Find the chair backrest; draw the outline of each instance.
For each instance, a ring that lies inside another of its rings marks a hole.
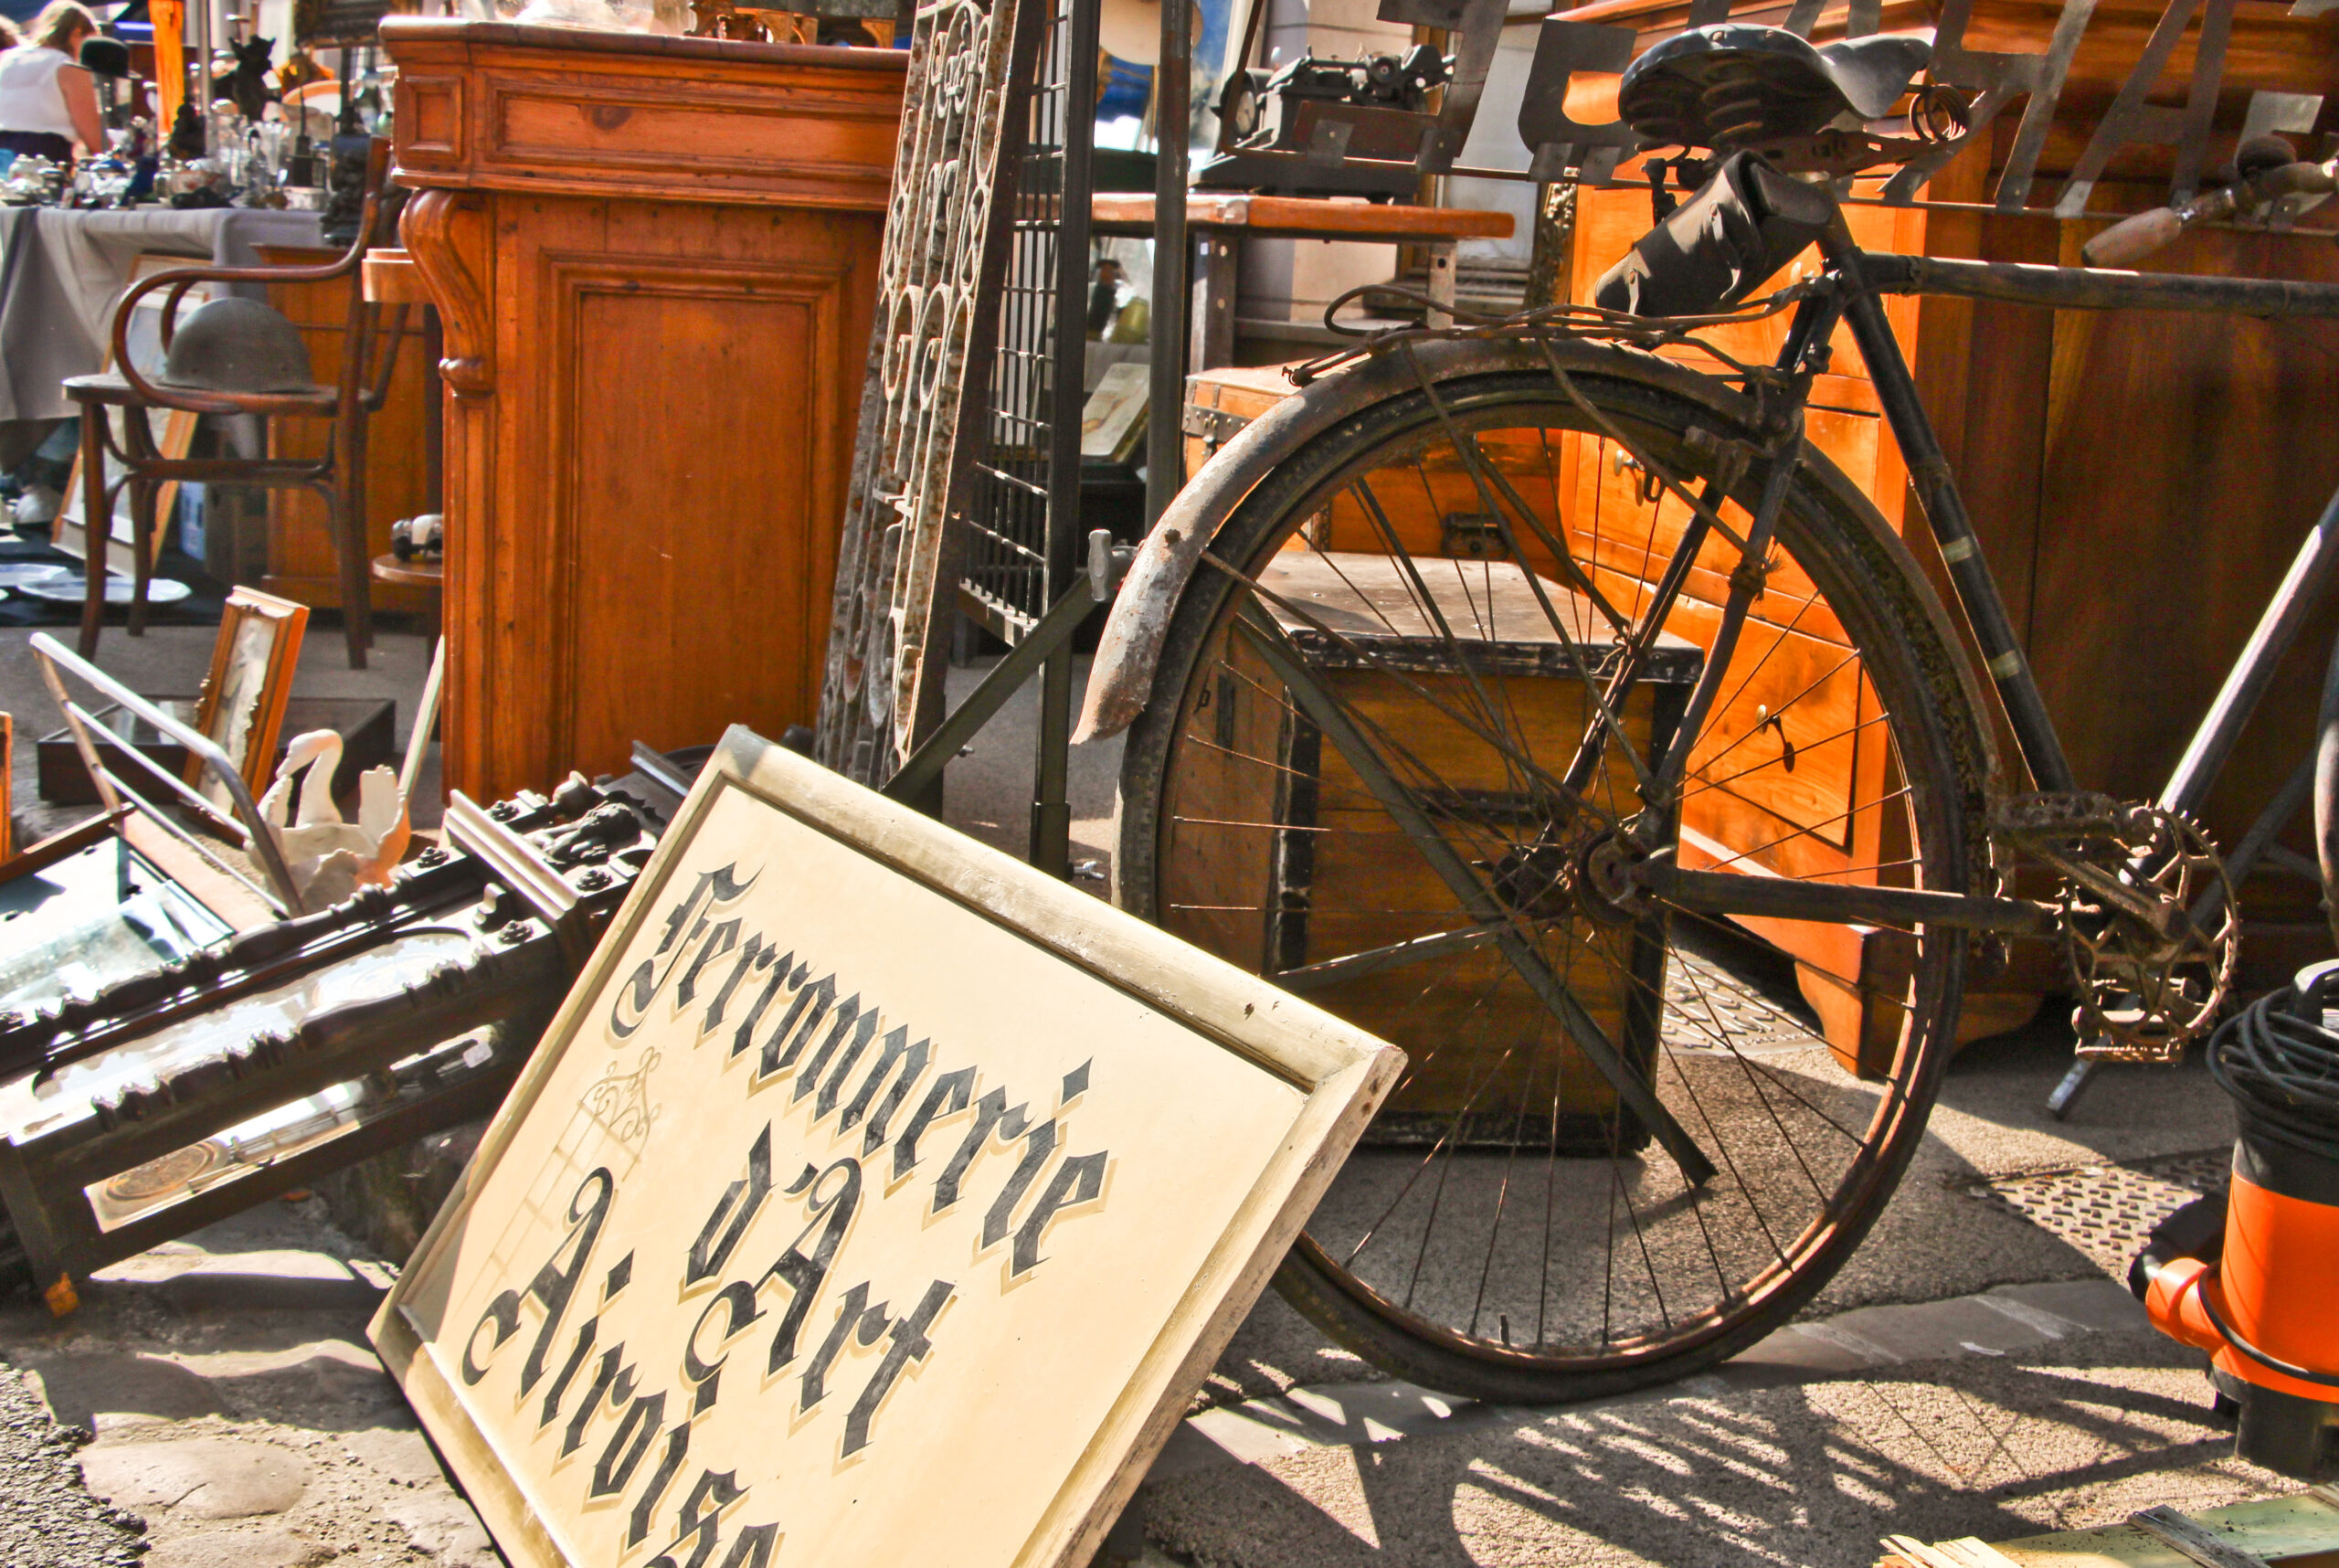
[[[360,278],[363,258],[373,244],[379,225],[391,148],[387,139],[373,138],[368,149],[362,212],[355,239],[341,257],[325,264],[289,267],[194,267],[161,271],[133,285],[123,296],[115,312],[111,342],[116,367],[142,400],[158,407],[270,414],[290,411],[283,396],[206,390],[196,394],[154,385],[141,375],[127,351],[127,332],[137,300],[158,290],[167,290],[160,328],[161,344],[166,353],[175,330],[177,311],[188,290],[202,282],[313,283],[349,279],[351,296],[347,339],[338,389],[344,412],[365,391],[367,318]],[[399,307],[399,335],[403,336],[403,307]]]

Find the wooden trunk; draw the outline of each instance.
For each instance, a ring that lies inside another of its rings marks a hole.
[[[389,553],[392,523],[433,509],[425,460],[428,385],[421,310],[407,310],[407,330],[383,406],[367,420],[366,558]],[[267,571],[259,585],[267,591],[316,608],[341,608],[337,562],[325,503],[311,491],[269,491]],[[351,278],[321,284],[269,285],[268,302],[298,325],[310,355],[313,380],[332,386],[340,375],[349,294],[357,280]],[[330,420],[283,418],[269,421],[271,457],[313,458],[322,455],[330,438]],[[429,609],[434,596],[429,589],[376,582],[370,601],[376,609],[418,612]],[[262,257],[269,265],[306,266],[336,260],[343,252],[292,247],[263,247]]]
[[[391,18],[382,38],[400,68],[397,104],[398,177],[416,190],[400,229],[442,313],[447,355],[446,781],[480,800],[621,766],[632,740],[665,748],[714,741],[735,721],[770,736],[813,720],[827,640],[831,590],[866,359],[905,58],[900,51],[676,38],[419,18]]]
[[[1271,974],[1454,929],[1457,903],[1424,859],[1406,846],[1344,754],[1287,705],[1263,660],[1234,634],[1201,719],[1218,745],[1189,747],[1176,785],[1219,822],[1273,822],[1273,832],[1201,834],[1218,854],[1212,910],[1169,911],[1170,927],[1254,971]],[[1498,677],[1528,752],[1540,759],[1572,756],[1591,718],[1582,687],[1516,566],[1501,561],[1469,567],[1480,591],[1432,571],[1424,575],[1463,656],[1430,624],[1397,566],[1388,556],[1335,549],[1286,548],[1258,577],[1282,629],[1366,733],[1401,737],[1403,768],[1433,778],[1438,810],[1467,819],[1463,842],[1530,842],[1541,822],[1499,754],[1452,716],[1469,708],[1468,682]],[[1606,1080],[1572,1048],[1560,1048],[1556,1085],[1521,1041],[1552,1034],[1550,1015],[1491,946],[1445,962],[1434,996],[1424,999],[1421,970],[1402,967],[1310,989],[1308,1000],[1408,1051],[1412,1065],[1369,1135],[1378,1141],[1430,1141],[1605,1150],[1613,1135],[1614,1095]],[[1653,1063],[1666,959],[1658,927],[1575,918],[1556,924],[1587,949],[1557,957],[1581,1002],[1633,1062]],[[1702,662],[1694,646],[1666,636],[1620,718],[1635,746],[1650,758],[1670,736]],[[1610,803],[1634,791],[1631,762],[1613,747],[1590,793]],[[1546,579],[1541,589],[1585,641],[1593,613],[1579,597]],[[1274,757],[1275,769],[1228,766],[1205,778],[1212,758]]]

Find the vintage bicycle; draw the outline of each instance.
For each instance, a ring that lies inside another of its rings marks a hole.
[[[1116,599],[1085,700],[1084,738],[1126,731],[1115,895],[1126,906],[1404,1045],[1413,1064],[1278,1277],[1299,1309],[1380,1367],[1438,1388],[1502,1401],[1576,1399],[1687,1374],[1748,1346],[1809,1301],[1868,1233],[1913,1153],[1950,1054],[1967,973],[2011,937],[2050,938],[2066,950],[2082,1031],[2120,1054],[2167,1058],[2213,1022],[2231,978],[2238,927],[2229,873],[2190,817],[2339,556],[2339,500],[2324,514],[2161,800],[2118,802],[2074,779],[1885,313],[1887,296],[1920,292],[2058,307],[2339,316],[2339,287],[1868,254],[1852,239],[1834,182],[1908,157],[1915,143],[1849,129],[1923,85],[1924,41],[1880,37],[1817,48],[1782,29],[1726,24],[1680,34],[1633,63],[1619,104],[1648,147],[1679,149],[1652,180],[1655,226],[1586,304],[1378,335],[1295,372],[1304,387],[1233,437],[1159,520]],[[1844,336],[1857,348],[1911,478],[1966,627],[1962,633],[1908,547],[1813,440],[1819,384]],[[2278,145],[2217,201],[2130,220],[2098,238],[2091,258],[2141,253],[2188,225],[2333,183]],[[1863,1021],[1855,1049],[1832,1052],[1803,1012],[1747,976],[1784,953],[1833,976]],[[1985,683],[2011,726],[2020,768],[1995,769]],[[1767,360],[1727,348],[1784,327]],[[1815,245],[1819,264],[1748,298]]]

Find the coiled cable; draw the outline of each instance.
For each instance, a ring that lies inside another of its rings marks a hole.
[[[2237,1101],[2258,1135],[2322,1159],[2339,1160],[2339,1033],[2323,1026],[2323,986],[2317,984],[2304,996],[2289,986],[2262,997],[2217,1029],[2207,1050],[2207,1065],[2216,1082]]]

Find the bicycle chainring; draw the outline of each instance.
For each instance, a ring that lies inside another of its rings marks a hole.
[[[2122,803],[2092,794],[2026,797],[2001,812],[2001,830],[2007,841],[2057,870],[2064,884],[2059,901],[2066,956],[2078,998],[2072,1019],[2084,1057],[2169,1063],[2214,1022],[2229,989],[2238,956],[2240,924],[2234,894],[2214,846],[2194,821],[2156,806]]]

